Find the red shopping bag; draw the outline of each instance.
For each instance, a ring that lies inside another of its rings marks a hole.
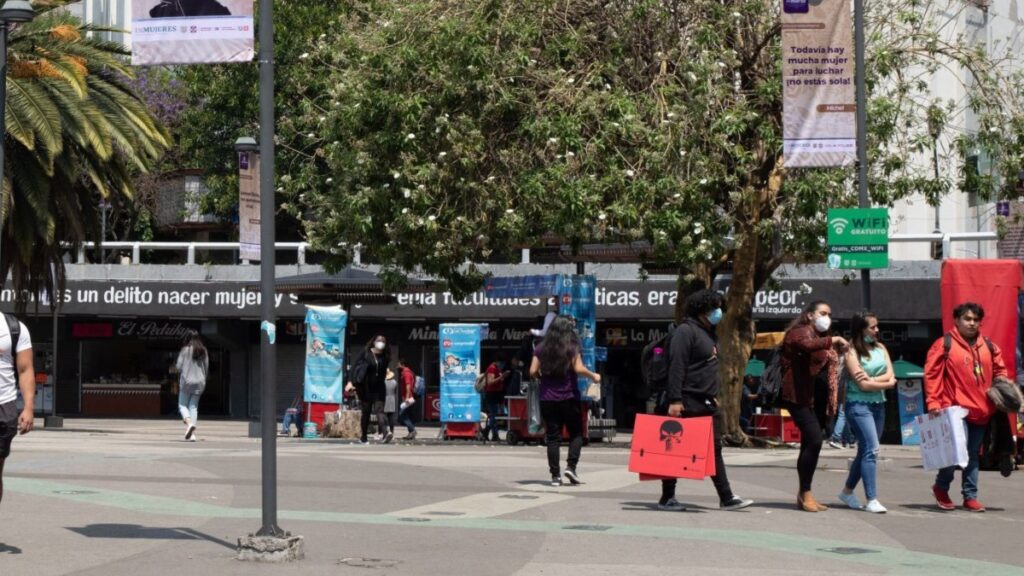
[[[713,422],[710,416],[686,419],[651,415],[637,415],[634,426],[628,470],[639,473],[641,480],[649,480],[673,478],[702,479],[716,474],[714,454]]]

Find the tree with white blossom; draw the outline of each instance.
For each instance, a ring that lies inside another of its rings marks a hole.
[[[781,152],[780,2],[773,0],[631,0],[435,1],[357,0],[324,25],[327,33],[309,47],[304,77],[297,77],[301,98],[284,106],[278,132],[288,151],[279,177],[286,209],[302,219],[309,242],[330,253],[326,265],[335,269],[349,262],[356,246],[395,278],[417,269],[444,279],[456,292],[478,289],[484,276],[475,264],[554,236],[573,247],[595,242],[649,245],[648,259],[678,267],[681,292],[709,283],[722,271],[732,272],[726,315],[719,328],[725,414],[737,416],[742,375],[753,345],[752,298],[783,262],[822,261],[826,208],[856,205],[856,173],[850,169],[787,170]],[[917,193],[934,203],[946,192],[968,186],[986,199],[1011,191],[1024,149],[1024,87],[1011,59],[945,30],[948,19],[971,9],[953,0],[867,0],[870,187],[873,204],[885,206]],[[983,150],[998,169],[988,176],[955,169],[935,179],[929,162],[936,129],[941,133],[943,163],[960,167],[967,150]],[[953,99],[934,95],[929,81],[939,70],[952,70],[964,82],[964,97]],[[736,418],[727,418],[729,435],[742,439]],[[963,130],[965,114],[973,117],[980,130]]]

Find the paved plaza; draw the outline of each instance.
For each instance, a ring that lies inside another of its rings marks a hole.
[[[361,446],[337,441],[278,439],[280,527],[305,537],[306,560],[280,566],[235,561],[236,539],[260,527],[260,441],[247,437],[247,423],[202,421],[199,443],[183,442],[177,421],[68,420],[63,430],[38,430],[17,439],[5,475],[6,491],[0,513],[0,575],[81,575],[362,574],[615,576],[681,574],[1024,574],[1024,471],[1004,480],[997,472],[982,472],[980,498],[989,508],[988,513],[938,512],[930,498],[930,475],[921,470],[916,449],[885,446],[879,496],[890,512],[882,516],[838,508],[814,515],[796,510],[796,450],[729,449],[726,458],[734,491],[758,503],[742,512],[720,512],[711,482],[680,482],[679,499],[689,506],[688,512],[665,512],[654,509],[660,486],[627,473],[628,437],[585,448],[579,470],[585,486],[550,487],[543,447],[453,441]],[[851,452],[825,449],[815,484],[816,496],[835,505]],[[422,428],[420,439],[434,435]]]

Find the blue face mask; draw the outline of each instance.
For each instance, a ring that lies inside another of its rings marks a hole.
[[[716,326],[721,321],[723,317],[723,313],[721,308],[716,308],[710,312],[707,316],[708,321],[712,326]]]

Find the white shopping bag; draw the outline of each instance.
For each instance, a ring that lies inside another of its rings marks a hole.
[[[923,462],[923,466],[926,471],[937,470],[952,466],[966,467],[968,461],[968,457],[965,427],[963,421],[968,412],[963,407],[953,406],[942,410],[936,417],[928,413],[914,417],[920,430],[920,446]]]

